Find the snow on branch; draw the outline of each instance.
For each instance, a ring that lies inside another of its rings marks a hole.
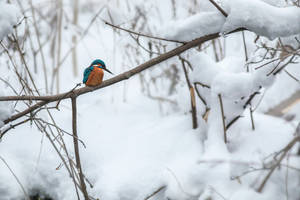
[[[13,26],[17,24],[18,23],[17,19],[18,20],[19,13],[16,7],[10,4],[0,2],[0,40],[1,40],[7,35],[11,33],[13,29]]]
[[[213,12],[203,12],[194,15],[186,19],[176,21],[169,24],[165,29],[165,36],[170,39],[188,41],[209,34],[216,32],[227,33],[238,28],[244,28],[259,35],[268,37],[270,39],[274,39],[278,37],[282,37],[294,35],[300,33],[300,9],[296,7],[285,7],[279,8],[266,3],[260,0],[253,0],[245,2],[244,0],[231,0],[223,4],[224,5],[227,17],[219,11]]]
[[[230,0],[228,3],[228,16],[226,20],[222,29],[222,32],[227,32],[235,29],[241,27],[245,28],[258,34],[259,35],[268,37],[270,39],[274,39],[277,37],[283,37],[293,35],[300,33],[300,9],[296,7],[289,7],[281,8],[270,5],[260,0],[251,0],[246,3],[242,0]]]

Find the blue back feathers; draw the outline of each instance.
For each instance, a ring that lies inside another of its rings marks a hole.
[[[93,71],[94,67],[93,65],[100,65],[98,64],[102,65],[98,67],[103,68],[105,68],[106,67],[104,62],[102,60],[98,59],[97,59],[93,61],[89,67],[84,70],[83,84],[84,83],[86,83],[91,72]]]
[[[92,66],[89,67],[84,70],[83,84],[84,83],[86,83],[91,72],[93,71],[94,67]]]

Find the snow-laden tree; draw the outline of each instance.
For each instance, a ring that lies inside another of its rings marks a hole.
[[[29,199],[37,194],[55,199],[162,199],[196,199],[203,200],[231,199],[299,199],[300,174],[299,155],[300,130],[299,125],[299,101],[300,14],[299,1],[269,0],[185,1],[181,0],[117,1],[22,1],[14,0],[9,3],[0,2],[0,38],[1,42],[0,67],[0,199]],[[101,58],[115,75],[96,87],[79,87],[82,77],[78,75],[94,58]]]

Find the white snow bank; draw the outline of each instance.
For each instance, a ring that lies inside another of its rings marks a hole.
[[[215,61],[208,55],[204,53],[195,51],[194,50],[193,54],[190,59],[189,59],[193,67],[193,71],[191,74],[191,80],[192,82],[196,82],[198,81],[202,83],[210,86],[215,76],[219,73],[225,70],[222,69],[224,68],[219,67]]]
[[[7,35],[12,32],[13,28],[13,26],[17,24],[18,20],[19,13],[17,9],[14,5],[1,2],[0,3],[0,40],[1,40]]]
[[[228,16],[221,32],[227,32],[237,29],[235,28],[243,27],[260,35],[265,36],[271,39],[278,37],[294,35],[300,32],[300,9],[295,7],[279,8],[268,4],[264,2],[259,0],[255,0],[247,1],[247,3],[243,0],[232,0],[228,1],[229,8]]]

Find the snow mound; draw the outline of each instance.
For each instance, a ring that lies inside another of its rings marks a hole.
[[[17,24],[18,20],[19,13],[17,9],[14,5],[1,2],[0,3],[0,40],[1,40],[7,35],[12,32],[13,28],[13,26]]]
[[[295,7],[291,7],[281,8],[270,5],[262,1],[258,0],[247,1],[247,3],[243,0],[231,0],[227,3],[229,4],[229,9],[228,16],[224,25],[221,32],[228,32],[234,30],[238,28],[243,27],[260,35],[268,37],[269,39],[273,39],[277,37],[283,37],[287,36],[294,35],[300,32],[300,9]]]
[[[243,0],[231,0],[229,1],[223,2],[223,6],[228,16],[226,18],[219,12],[213,12],[211,11],[198,13],[185,19],[178,20],[171,23],[164,30],[164,36],[171,39],[188,41],[207,35],[215,33],[227,33],[238,28],[245,28],[262,36],[266,36],[270,39],[274,39],[277,37],[285,37],[298,34],[300,33],[300,9],[296,7],[277,7],[262,1],[258,0],[247,1],[247,3]]]
[[[186,41],[190,40],[206,35],[213,33],[220,32],[221,29],[225,21],[225,19],[223,15],[218,12],[204,12],[192,16],[186,19],[182,20],[175,21],[171,23],[166,27],[164,32],[166,32],[165,37],[172,39],[176,39]]]

